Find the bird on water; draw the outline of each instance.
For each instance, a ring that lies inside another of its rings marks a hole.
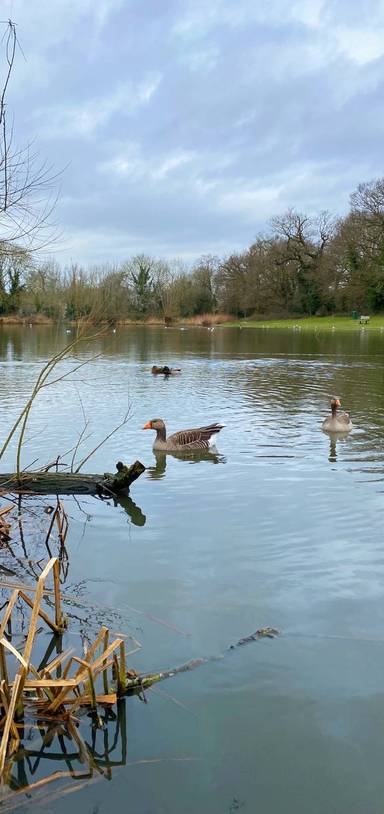
[[[349,414],[340,410],[341,404],[340,399],[336,397],[331,397],[331,414],[322,422],[322,429],[326,431],[335,432],[349,432],[352,428],[352,422]]]
[[[151,429],[156,431],[156,437],[153,446],[154,450],[174,451],[177,450],[208,450],[213,444],[212,437],[216,434],[220,432],[224,425],[219,423],[215,423],[202,427],[183,430],[174,433],[167,437],[166,427],[164,421],[158,417],[149,421],[144,425],[143,429]]]

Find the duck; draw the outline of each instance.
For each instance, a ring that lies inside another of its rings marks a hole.
[[[208,450],[213,444],[212,440],[212,436],[220,432],[224,425],[219,423],[215,423],[202,427],[183,430],[174,433],[167,438],[166,427],[164,421],[159,418],[154,418],[146,423],[142,429],[151,429],[156,431],[156,438],[153,445],[153,450],[168,451]]]
[[[181,373],[181,369],[171,368],[168,365],[160,366],[153,365],[151,369],[152,374],[162,374],[166,376],[173,375],[179,373]]]
[[[331,415],[324,420],[322,424],[322,429],[331,432],[349,432],[352,428],[352,422],[349,414],[343,411],[337,411],[341,406],[340,398],[335,397],[331,397]]]

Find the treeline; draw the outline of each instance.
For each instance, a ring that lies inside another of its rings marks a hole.
[[[335,218],[326,211],[312,217],[292,209],[272,219],[268,234],[258,236],[250,248],[223,258],[203,256],[190,270],[178,261],[168,262],[140,254],[116,266],[102,265],[86,269],[76,264],[63,270],[54,262],[36,263],[27,252],[3,245],[0,255],[0,313],[39,314],[56,319],[76,319],[89,316],[113,322],[130,318],[143,319],[150,317],[187,317],[220,312],[243,318],[252,315],[323,315],[333,313],[347,313],[354,309],[370,313],[384,310],[384,178],[360,185],[350,198],[350,210],[344,218]]]

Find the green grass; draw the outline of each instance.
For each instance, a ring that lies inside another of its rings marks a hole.
[[[222,327],[260,328],[281,329],[292,329],[296,328],[304,330],[319,331],[332,331],[332,329],[347,331],[360,331],[363,327],[368,331],[384,329],[384,315],[371,316],[368,325],[364,326],[360,325],[359,320],[354,320],[350,317],[339,316],[321,317],[308,317],[300,319],[263,320],[247,319],[227,323]]]

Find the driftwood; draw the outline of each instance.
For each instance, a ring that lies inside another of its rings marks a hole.
[[[71,473],[48,471],[24,472],[18,477],[16,473],[8,473],[0,474],[0,489],[4,492],[15,492],[41,494],[112,494],[117,495],[126,492],[134,481],[145,471],[145,467],[138,459],[130,466],[126,466],[121,462],[116,463],[116,473],[92,474]]]

